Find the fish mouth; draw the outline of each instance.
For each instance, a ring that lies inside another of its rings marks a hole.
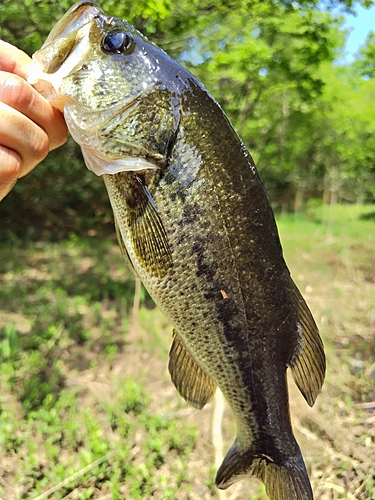
[[[109,16],[94,2],[90,0],[81,0],[71,7],[53,28],[41,48],[33,54],[33,60],[36,66],[29,71],[28,81],[48,99],[53,106],[63,111],[71,133],[81,145],[87,143],[89,137],[96,134],[100,127],[111,117],[135,105],[138,101],[138,96],[124,106],[123,102],[110,105],[94,110],[87,109],[74,98],[61,93],[63,80],[77,69],[84,64],[93,47],[92,38],[97,36],[105,25],[112,22],[113,17]],[[40,82],[46,82],[52,85],[54,92],[46,91],[40,86]],[[79,107],[80,113],[76,112]]]
[[[40,50],[33,55],[33,59],[40,67],[43,72],[47,74],[54,74],[59,71],[66,62],[68,58],[72,59],[72,53],[78,65],[79,61],[77,56],[83,56],[89,48],[88,39],[89,29],[93,20],[105,14],[94,1],[81,0],[70,8],[58,23],[54,26]],[[86,50],[82,50],[82,45],[84,45]],[[69,70],[73,69],[70,66]]]
[[[41,49],[35,52],[32,57],[33,63],[28,64],[28,82],[32,85],[55,107],[63,111],[67,100],[60,93],[60,89],[63,79],[81,65],[91,50],[90,34],[93,23],[100,25],[109,17],[101,10],[97,4],[89,0],[82,0],[70,8],[57,24],[52,29]]]

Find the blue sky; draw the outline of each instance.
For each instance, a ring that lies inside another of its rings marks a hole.
[[[347,19],[344,26],[346,29],[351,28],[351,32],[348,37],[346,45],[346,50],[348,53],[347,61],[352,60],[352,56],[364,41],[367,35],[370,30],[375,31],[375,6],[373,6],[369,9],[365,9],[359,6],[357,6],[355,10],[357,14],[357,17],[345,15]]]

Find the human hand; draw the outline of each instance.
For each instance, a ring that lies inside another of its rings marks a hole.
[[[0,40],[0,201],[4,198],[16,183],[17,179],[26,175],[47,156],[48,152],[60,146],[66,141],[68,132],[62,113],[56,109],[26,81],[27,75],[26,66],[33,62],[28,55],[10,44]]]

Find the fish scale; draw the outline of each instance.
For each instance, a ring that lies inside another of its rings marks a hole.
[[[278,411],[285,404],[280,404],[281,394],[287,404],[285,369],[292,352],[293,344],[284,358],[277,360],[282,372],[281,380],[275,383],[274,363],[272,359],[268,371],[264,368],[269,357],[270,345],[264,347],[257,339],[261,336],[267,339],[264,330],[270,325],[262,326],[265,317],[262,308],[269,312],[270,304],[265,302],[265,288],[259,274],[259,255],[252,250],[254,243],[233,245],[235,228],[255,225],[261,234],[251,236],[261,240],[265,224],[274,225],[273,219],[267,220],[258,204],[255,215],[244,209],[260,197],[266,203],[262,186],[257,175],[249,168],[248,159],[242,155],[242,145],[237,138],[237,156],[216,152],[225,162],[212,165],[211,155],[207,163],[204,158],[215,144],[207,143],[206,148],[200,148],[200,174],[189,187],[192,194],[186,195],[183,203],[179,204],[168,195],[177,189],[173,184],[166,184],[159,190],[160,183],[152,186],[151,194],[157,206],[172,249],[173,273],[167,275],[162,282],[142,273],[142,266],[135,271],[141,275],[145,286],[178,331],[183,331],[185,345],[220,387],[234,412],[238,426],[238,433],[244,441],[253,442],[257,434],[268,436],[274,428],[272,439],[283,436],[279,447],[286,448],[284,434],[293,442],[288,417]],[[172,159],[184,157],[177,149],[184,149],[193,140],[197,119],[189,120],[199,110],[201,103],[197,103],[197,110],[193,112],[194,99],[190,107],[191,114],[181,120],[180,128],[184,131],[177,140],[169,165],[169,170],[177,170]],[[260,434],[253,410],[254,405],[268,408],[269,404],[254,404],[252,399],[261,400],[265,384],[269,401],[276,400],[275,411],[276,415],[268,425],[262,411],[263,428],[269,427]],[[117,182],[113,176],[106,176],[105,180],[116,214],[122,204],[121,195],[116,196],[109,185]],[[243,165],[242,182],[238,183],[227,172],[239,171],[235,156]],[[237,261],[249,276],[243,283],[233,273]],[[278,239],[267,245],[269,253],[277,253],[278,261],[282,260]],[[263,274],[270,270],[272,260],[263,249]],[[274,303],[279,304],[282,296],[276,283],[272,283]],[[207,112],[198,126],[207,131],[212,122]],[[233,389],[233,381],[242,380],[243,391],[240,395]],[[255,346],[251,336],[248,315],[256,325],[251,328],[255,333]],[[284,318],[290,314],[287,300],[283,300]],[[282,279],[290,281],[289,273],[284,266]],[[270,382],[266,385],[257,375],[260,371]],[[245,356],[237,349],[244,344],[248,345]],[[257,391],[254,396],[244,389],[256,387]],[[254,357],[262,365],[261,371],[254,366]],[[204,192],[206,204],[202,207],[200,190]],[[223,288],[230,298],[225,299],[219,294]],[[283,314],[278,310],[271,323]],[[215,239],[218,230],[225,233]],[[243,296],[251,295],[250,301],[245,301]],[[232,205],[235,198],[240,207]],[[245,176],[250,176],[249,182],[244,181]],[[173,245],[177,235],[179,244]],[[217,170],[224,171],[220,178]],[[216,186],[219,178],[221,187]],[[217,138],[209,134],[213,141]],[[273,336],[266,332],[272,341]],[[286,343],[283,335],[281,342]],[[124,242],[128,238],[123,234]],[[194,189],[194,182],[199,186]]]
[[[123,256],[134,273],[140,277],[153,299],[174,326],[168,367],[172,380],[180,394],[194,407],[201,408],[212,398],[218,385],[232,410],[237,426],[237,436],[217,473],[216,485],[224,489],[244,477],[254,476],[264,482],[270,500],[311,500],[313,495],[301,453],[290,424],[286,370],[290,367],[295,381],[308,403],[312,405],[322,386],[325,370],[323,345],[311,313],[292,279],[285,263],[274,217],[264,187],[251,157],[218,104],[192,75],[123,20],[107,15],[92,1],[84,1],[73,6],[54,29],[43,47],[34,56],[42,71],[41,78],[52,82],[63,106],[68,127],[81,147],[87,166],[103,177],[113,209],[117,236]]]

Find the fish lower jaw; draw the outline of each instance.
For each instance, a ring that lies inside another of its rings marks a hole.
[[[113,175],[117,173],[124,172],[148,170],[152,169],[154,170],[158,168],[153,164],[141,158],[132,157],[113,159],[100,154],[99,152],[91,148],[82,146],[82,152],[87,168],[92,171],[98,176],[105,175]]]
[[[33,62],[26,65],[27,81],[36,90],[47,100],[48,100],[52,107],[56,108],[63,112],[66,102],[66,98],[60,93],[56,89],[55,83],[53,78],[49,75],[43,72],[43,70],[40,64]]]

